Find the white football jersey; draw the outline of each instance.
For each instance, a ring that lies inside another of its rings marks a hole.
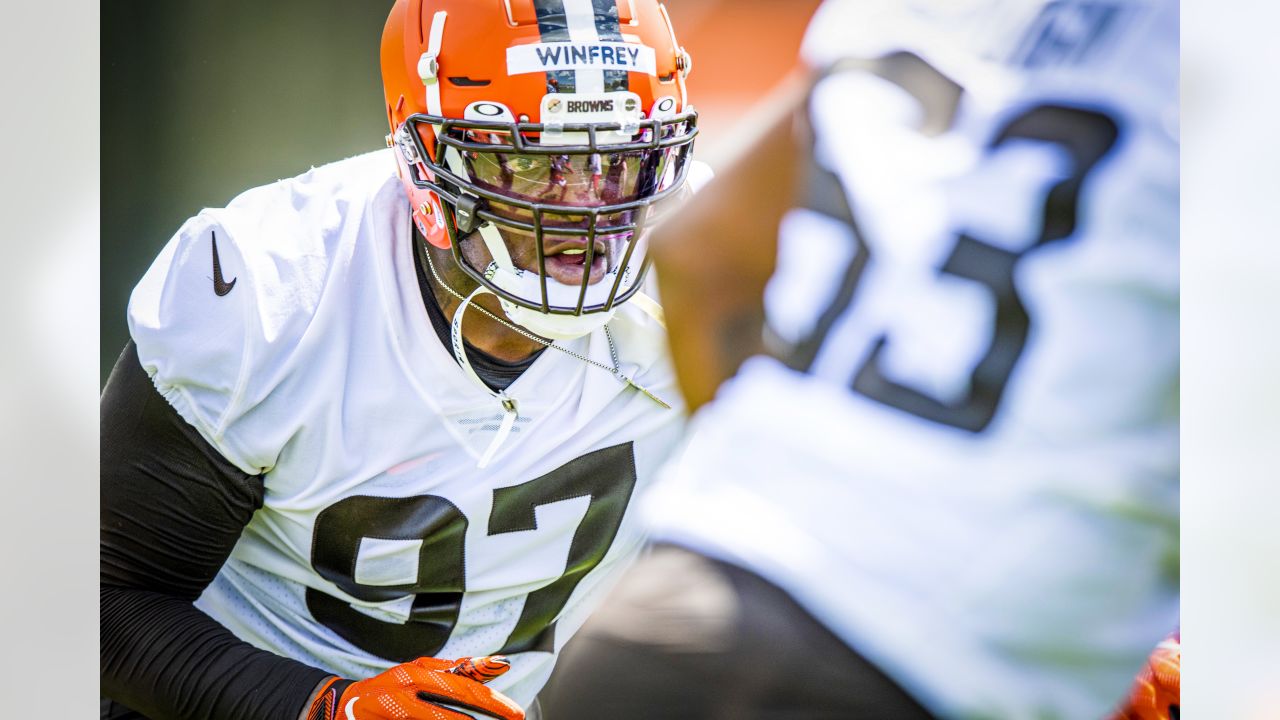
[[[1119,702],[1147,652],[1178,623],[1179,346],[1177,69],[1178,9],[1176,2],[894,2],[834,2],[820,9],[805,44],[810,61],[819,67],[852,56],[818,83],[808,106],[817,139],[807,201],[782,222],[777,269],[765,294],[775,358],[754,357],[692,421],[688,439],[645,509],[659,536],[751,569],[775,583],[942,718],[1101,718]]]
[[[415,273],[409,208],[387,149],[317,168],[301,176],[247,191],[221,209],[207,209],[181,226],[132,294],[128,319],[142,364],[177,411],[236,466],[265,480],[265,501],[198,606],[257,647],[356,679],[419,656],[459,657],[506,652],[513,668],[492,685],[522,704],[531,702],[551,671],[555,656],[644,540],[630,509],[681,432],[683,418],[660,324],[626,304],[608,324],[622,372],[676,407],[668,410],[603,370],[549,348],[508,389],[520,416],[488,466],[476,467],[504,416],[500,401],[465,375],[432,328]],[[604,329],[561,345],[611,368],[613,361]]]

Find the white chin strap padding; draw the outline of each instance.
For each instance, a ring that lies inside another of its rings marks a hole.
[[[518,274],[510,255],[508,248],[499,231],[492,223],[484,223],[478,230],[485,245],[497,266],[504,272],[514,275]]]
[[[586,335],[603,326],[613,318],[615,309],[576,316],[543,313],[532,309],[519,306],[505,300],[500,300],[501,307],[509,319],[537,335],[555,340],[570,340]]]

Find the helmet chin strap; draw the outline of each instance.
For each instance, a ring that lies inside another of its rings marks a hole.
[[[515,275],[516,270],[508,249],[497,228],[491,223],[478,220],[478,228],[473,232],[478,232],[489,253],[499,268]],[[461,178],[469,177],[469,172],[457,149],[447,145],[444,149],[444,160],[454,174]]]
[[[491,291],[482,286],[478,286],[470,294],[463,299],[452,320],[450,334],[452,351],[456,360],[473,382],[488,392],[502,404],[503,416],[499,429],[478,462],[476,467],[483,468],[487,466],[510,433],[518,416],[518,403],[503,390],[496,391],[485,384],[475,371],[466,355],[462,334],[462,323],[465,312],[475,298],[480,294]]]
[[[480,284],[465,297],[448,285],[438,273],[429,252],[420,246],[419,250],[436,282],[447,292],[462,301],[453,317],[450,328],[450,343],[455,359],[475,384],[500,401],[504,415],[498,431],[478,463],[478,467],[485,468],[510,434],[518,415],[518,402],[504,391],[495,391],[486,384],[475,371],[466,355],[462,332],[462,323],[465,312],[479,295],[494,292]],[[621,371],[615,342],[607,325],[602,321],[604,334],[609,346],[612,363],[611,367],[533,334],[511,324],[477,304],[477,310],[491,319],[534,341],[609,372],[621,382],[633,388],[665,409],[672,409],[671,405]],[[653,309],[645,309],[665,328],[661,316],[661,307],[646,296],[645,301],[651,304]],[[612,312],[597,314],[613,316]]]
[[[615,310],[572,316],[545,313],[521,306],[499,297],[500,306],[509,319],[536,334],[556,340],[570,340],[586,335],[606,324],[615,315]],[[497,268],[497,273],[506,273],[511,285],[518,281],[526,272],[517,269],[511,259],[508,248],[499,231],[492,223],[486,223],[477,229]]]
[[[537,335],[555,340],[571,340],[588,334],[609,322],[615,314],[615,309],[576,316],[544,313],[537,310],[520,306],[499,296],[499,303],[505,315],[512,321]],[[497,228],[490,222],[476,229],[493,259],[494,270],[493,277],[495,282],[502,286],[530,285],[530,290],[538,281],[534,279],[538,273],[527,273],[515,267],[505,242]]]
[[[508,248],[498,229],[491,222],[483,222],[477,230],[481,237],[487,250],[500,270],[513,274],[518,274]]]
[[[613,318],[615,309],[577,316],[548,314],[513,304],[500,298],[500,304],[505,314],[514,322],[538,335],[556,340],[571,340],[588,334],[606,325]]]

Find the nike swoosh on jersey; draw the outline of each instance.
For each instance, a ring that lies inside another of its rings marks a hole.
[[[221,270],[216,241],[216,233],[211,233],[212,237],[212,247],[213,277],[214,291],[217,296],[224,296],[232,290],[238,278],[233,278],[229,283],[224,281]]]
[[[344,707],[344,713],[347,719],[348,720],[358,720],[355,715],[353,709],[354,704],[361,696],[355,696],[349,700]]]

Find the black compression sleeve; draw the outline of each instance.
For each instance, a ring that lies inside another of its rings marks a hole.
[[[250,646],[192,604],[220,569],[264,496],[262,477],[246,475],[220,455],[162,398],[141,366],[131,341],[113,370],[101,399],[100,620],[100,665],[102,693],[154,719],[294,720],[325,672]]]

